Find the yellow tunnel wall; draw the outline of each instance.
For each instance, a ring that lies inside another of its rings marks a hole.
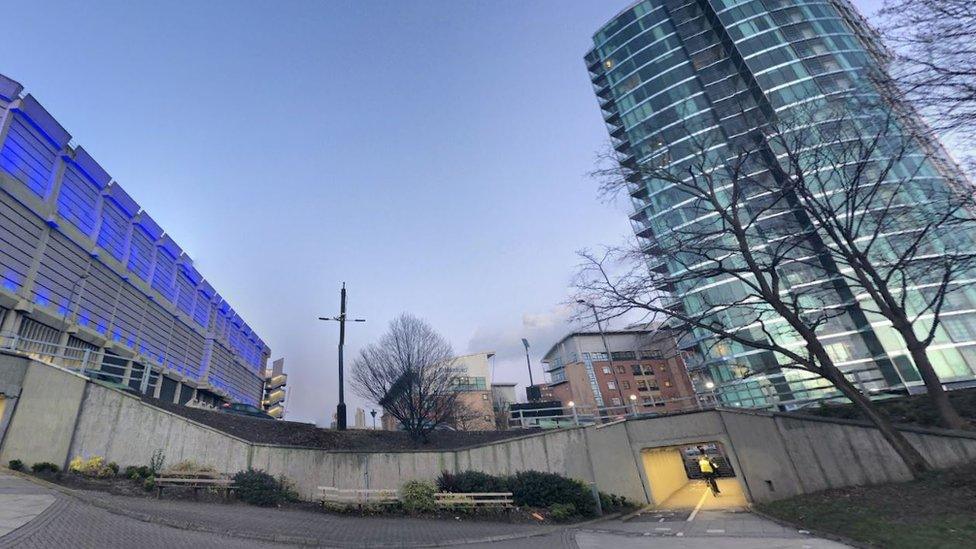
[[[644,468],[651,490],[651,498],[654,505],[660,505],[677,491],[689,482],[680,451],[676,448],[655,449],[643,450],[641,454]]]

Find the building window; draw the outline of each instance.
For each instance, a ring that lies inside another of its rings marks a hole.
[[[623,374],[626,373],[626,369],[624,366],[620,365],[619,364],[616,368],[617,373]]]
[[[620,406],[621,404],[621,399],[617,397],[612,398],[612,400],[613,406]]]
[[[613,381],[609,381],[607,385],[609,390],[616,390],[616,385]]]
[[[631,385],[629,381],[622,381],[621,384],[623,389],[630,389],[631,387]]]
[[[647,385],[646,381],[643,380],[639,380],[636,382],[638,391],[647,391]]]
[[[612,373],[611,372],[610,367],[606,366],[602,368],[603,373],[608,375]]]
[[[632,371],[633,375],[642,375],[642,372],[641,365],[633,365],[632,367]]]

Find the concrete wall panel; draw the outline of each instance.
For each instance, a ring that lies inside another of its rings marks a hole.
[[[804,488],[793,464],[792,459],[785,445],[772,416],[723,412],[721,417],[728,432],[729,441],[724,443],[727,452],[734,453],[736,474],[747,480],[748,491],[754,501],[765,501],[792,496],[804,492]]]
[[[50,462],[62,467],[66,464],[75,424],[88,382],[83,377],[61,369],[31,361],[24,376],[22,389],[8,426],[0,450],[0,462],[5,463],[13,459],[19,459],[28,465],[40,462]]]

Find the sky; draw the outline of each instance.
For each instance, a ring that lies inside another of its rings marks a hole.
[[[495,351],[494,381],[528,383],[521,338],[528,337],[536,382],[542,377],[541,358],[551,345],[575,327],[569,323],[571,286],[580,250],[623,243],[631,236],[628,202],[602,200],[589,173],[608,138],[582,59],[595,31],[630,1],[538,0],[381,0],[33,1],[28,4],[3,1],[4,45],[0,73],[21,82],[183,248],[199,270],[272,348],[272,359],[284,357],[289,378],[288,419],[329,425],[337,400],[337,325],[316,320],[337,314],[339,285],[347,282],[350,315],[368,320],[347,326],[347,370],[358,349],[381,336],[390,320],[404,311],[427,320],[460,354]],[[346,388],[350,424],[357,406],[371,407]],[[854,1],[868,14],[879,8],[879,0]]]

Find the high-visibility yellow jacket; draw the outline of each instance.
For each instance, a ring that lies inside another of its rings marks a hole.
[[[701,472],[705,474],[715,472],[711,462],[708,458],[703,456],[699,459],[698,464]]]

